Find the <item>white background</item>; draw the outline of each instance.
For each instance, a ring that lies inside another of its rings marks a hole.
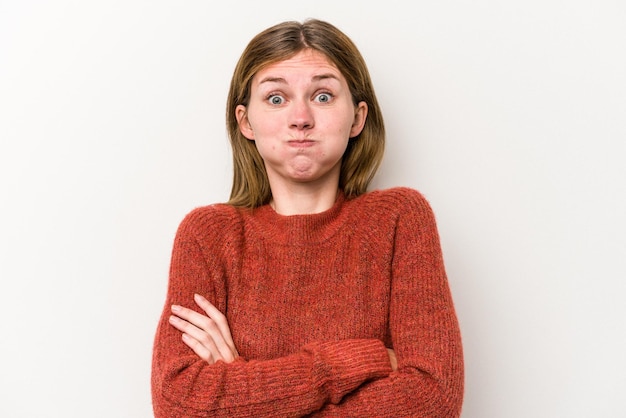
[[[283,20],[316,17],[334,22],[356,42],[368,62],[388,126],[388,148],[375,187],[410,186],[423,191],[437,214],[447,268],[463,333],[466,367],[464,418],[625,417],[626,289],[626,5],[622,0],[428,1],[241,1],[226,3],[195,0],[171,1],[0,1],[0,417],[150,417],[150,362],[153,335],[164,299],[172,240],[178,223],[192,207],[226,200],[230,189],[230,157],[224,126],[224,108],[228,83],[236,61],[249,39],[262,29]]]

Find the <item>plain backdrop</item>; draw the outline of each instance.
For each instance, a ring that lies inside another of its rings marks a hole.
[[[385,160],[373,187],[411,186],[425,193],[437,216],[449,278],[463,334],[466,365],[464,418],[625,417],[626,311],[626,4],[622,0],[326,1],[309,2],[244,0],[229,3],[194,0],[22,1],[0,0],[0,417],[64,417],[143,418],[152,416],[149,381],[152,341],[165,296],[170,253],[175,230],[184,215],[194,207],[228,199],[232,168],[224,124],[226,92],[235,63],[251,36],[279,21],[318,17],[334,23],[355,41],[368,62],[389,133]]]

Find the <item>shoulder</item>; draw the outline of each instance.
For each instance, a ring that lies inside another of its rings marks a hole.
[[[197,207],[188,212],[182,222],[218,222],[232,220],[240,218],[240,210],[230,205],[222,203],[218,203],[209,205]]]
[[[243,221],[241,210],[230,205],[220,203],[210,205],[197,207],[188,212],[181,221],[178,230],[178,235],[184,235],[193,236],[197,239],[201,237],[211,237],[215,239],[228,236],[240,230]]]
[[[379,218],[384,219],[383,211],[387,213],[386,218],[393,221],[396,239],[402,240],[404,244],[421,240],[438,246],[438,231],[436,218],[429,202],[422,193],[414,189],[406,187],[396,187],[391,189],[376,191],[372,191],[370,199],[380,202]]]
[[[396,213],[417,212],[423,212],[428,213],[432,212],[430,204],[423,194],[419,191],[415,189],[407,187],[395,187],[387,189],[373,190],[361,196],[362,201],[365,206],[377,207],[384,210]]]

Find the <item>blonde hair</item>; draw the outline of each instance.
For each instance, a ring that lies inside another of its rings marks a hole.
[[[309,19],[302,22],[289,21],[277,24],[261,32],[251,40],[240,57],[233,74],[228,95],[226,113],[227,128],[233,154],[233,181],[229,204],[241,207],[253,208],[269,203],[271,196],[271,191],[263,160],[257,150],[254,142],[245,138],[239,129],[235,111],[238,105],[248,106],[252,79],[261,69],[270,64],[288,59],[304,49],[312,49],[322,53],[336,65],[347,81],[355,106],[362,101],[369,107],[365,125],[361,133],[350,141],[342,159],[339,185],[348,199],[365,193],[381,162],[384,150],[385,132],[383,119],[365,61],[356,46],[346,35],[333,25],[317,19]]]

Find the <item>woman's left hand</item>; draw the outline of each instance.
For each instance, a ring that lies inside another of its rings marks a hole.
[[[219,360],[229,363],[235,360],[238,356],[226,317],[213,305],[205,298],[197,294],[194,297],[195,302],[205,312],[206,316],[187,308],[177,305],[171,306],[172,314],[169,320],[170,324],[183,333],[182,340],[188,346],[202,359],[211,365]]]

